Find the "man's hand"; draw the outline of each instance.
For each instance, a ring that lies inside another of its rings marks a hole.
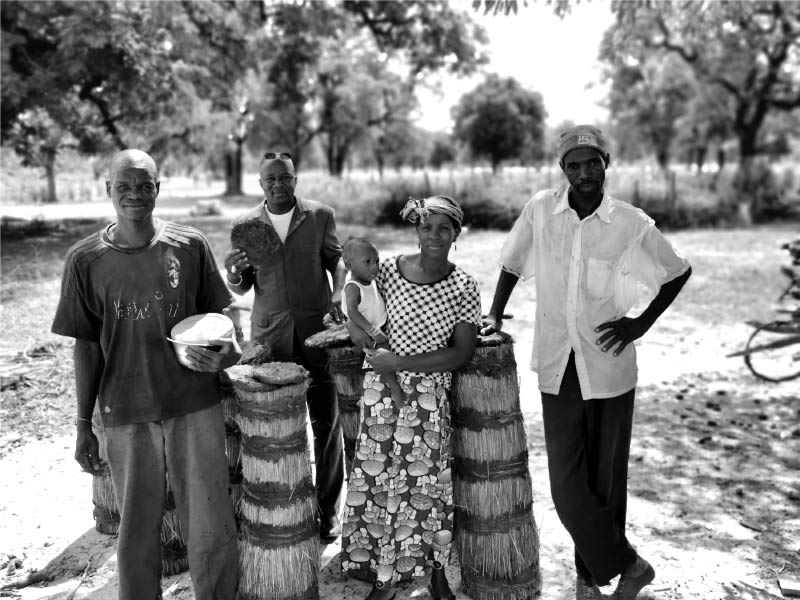
[[[482,318],[479,333],[482,336],[487,336],[502,329],[502,320],[491,313]]]
[[[596,344],[602,347],[602,351],[606,352],[618,344],[619,345],[612,355],[618,356],[627,346],[643,336],[647,329],[642,324],[638,319],[626,317],[623,317],[615,321],[611,321],[603,323],[595,328],[596,333],[606,331],[596,339]]]
[[[344,315],[341,308],[342,304],[342,298],[341,291],[334,291],[332,295],[331,304],[330,308],[329,313],[333,321],[338,324],[344,322]]]
[[[237,249],[233,249],[226,255],[224,263],[227,272],[233,274],[239,274],[251,266],[250,265],[246,252]]]
[[[397,370],[396,363],[397,355],[390,351],[382,348],[378,348],[376,349],[365,349],[366,359],[368,363],[372,366],[374,371],[379,374],[391,373]]]
[[[236,364],[241,356],[241,351],[235,339],[227,339],[223,340],[218,340],[219,344],[212,346],[188,346],[186,355],[189,368],[195,371],[202,372],[218,372]]]
[[[78,426],[76,443],[75,458],[84,472],[94,475],[100,474],[103,470],[107,468],[107,463],[99,458],[99,444],[97,439],[92,430],[91,424],[83,421],[79,421]]]

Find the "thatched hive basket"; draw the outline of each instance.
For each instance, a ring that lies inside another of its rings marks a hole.
[[[293,363],[274,362],[261,365],[238,365],[226,370],[233,386],[237,410],[237,422],[241,432],[242,496],[238,506],[240,567],[239,578],[239,599],[244,600],[315,600],[319,597],[318,584],[320,565],[320,548],[315,490],[312,478],[307,426],[306,392],[310,383],[308,371]]]
[[[309,337],[305,343],[309,348],[322,349],[326,351],[328,358],[328,368],[333,378],[337,394],[340,417],[343,432],[346,474],[350,473],[355,453],[356,442],[359,433],[361,405],[364,375],[363,364],[365,356],[363,350],[352,344],[345,324],[330,325],[327,329]]]
[[[232,382],[226,372],[222,371],[219,375],[221,394],[221,403],[224,415],[226,435],[225,440],[225,451],[228,464],[231,500],[235,511],[242,494],[241,442],[241,433],[237,421],[235,396]]]
[[[100,474],[93,476],[92,485],[93,516],[95,521],[95,527],[98,532],[109,535],[116,535],[120,524],[120,517],[113,488],[110,469],[107,465]],[[95,409],[92,421],[93,431],[98,440],[99,450],[99,459],[107,461],[107,443],[104,429],[100,423],[99,412]]]
[[[237,409],[233,385],[227,372],[222,371],[219,375],[221,394],[221,401],[225,422],[226,435],[225,446],[228,463],[230,483],[230,493],[235,512],[242,494],[241,439],[241,432],[237,422]],[[242,356],[239,362],[240,365],[260,365],[270,361],[272,356],[271,349],[267,345],[251,341],[246,341],[241,343]]]
[[[541,588],[538,533],[532,511],[533,502],[526,439],[519,398],[519,386],[511,337],[502,332],[480,338],[472,359],[454,374],[452,395],[453,455],[456,543],[461,564],[462,584],[465,592],[476,600],[525,600],[539,596]]]

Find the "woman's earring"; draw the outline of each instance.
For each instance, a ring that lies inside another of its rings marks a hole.
[[[422,243],[418,242],[418,249],[421,249],[421,244]]]
[[[457,245],[458,244],[454,243],[454,251],[457,251]]]

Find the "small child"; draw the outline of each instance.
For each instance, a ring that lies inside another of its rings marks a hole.
[[[376,247],[366,239],[354,237],[344,243],[342,256],[349,275],[344,287],[344,301],[341,309],[351,322],[371,337],[377,347],[389,349],[389,339],[382,329],[387,320],[386,307],[374,281],[378,274],[379,256]],[[383,376],[390,389],[393,401],[399,408],[406,405],[405,397],[394,373]]]

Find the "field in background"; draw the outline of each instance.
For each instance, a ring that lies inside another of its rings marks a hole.
[[[297,194],[334,206],[339,221],[361,225],[396,224],[398,212],[409,196],[420,197],[433,194],[454,196],[465,208],[467,221],[472,227],[508,229],[526,200],[537,190],[562,185],[564,180],[559,168],[554,167],[505,167],[498,175],[483,167],[434,170],[387,170],[381,179],[375,171],[346,171],[342,178],[334,178],[321,171],[299,172]],[[680,164],[674,167],[674,195],[670,195],[670,185],[660,170],[649,164],[617,165],[612,162],[607,177],[607,189],[610,194],[640,206],[653,216],[662,228],[673,229],[702,226],[729,225],[736,219],[736,206],[742,199],[734,196],[732,189],[734,166],[729,164],[719,175],[715,164],[701,174]],[[243,207],[255,203],[261,195],[256,172],[244,174],[244,197],[224,197],[224,181],[200,176],[163,176],[159,206],[186,206],[200,199],[220,199],[231,207]],[[21,168],[4,152],[4,164],[0,176],[0,207],[12,205],[36,205],[42,218],[46,218],[52,207],[42,203],[46,183],[40,170]],[[62,170],[56,179],[60,207],[76,203],[99,203],[105,200],[105,175],[98,162],[87,161]],[[787,202],[800,203],[800,165],[785,163],[772,166],[774,192]]]

